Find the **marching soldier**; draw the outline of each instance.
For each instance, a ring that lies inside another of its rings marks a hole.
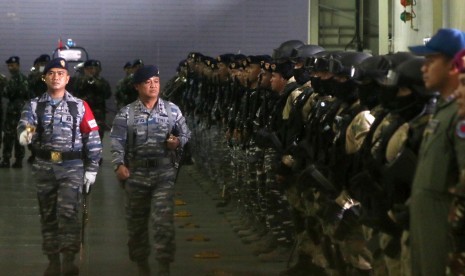
[[[20,144],[25,145],[32,144],[36,153],[36,159],[33,165],[33,172],[36,183],[43,242],[42,247],[43,253],[47,255],[50,262],[44,273],[45,276],[72,275],[79,275],[79,268],[74,264],[75,255],[79,252],[81,239],[80,230],[82,222],[79,217],[81,206],[81,193],[89,193],[91,188],[95,181],[102,152],[102,145],[98,133],[98,128],[90,108],[86,102],[72,96],[65,88],[69,80],[68,63],[62,58],[57,58],[50,61],[43,70],[44,78],[48,88],[42,96],[34,98],[24,105],[17,128]],[[64,255],[61,260],[60,253]]]

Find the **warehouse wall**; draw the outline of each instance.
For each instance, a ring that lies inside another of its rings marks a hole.
[[[134,0],[130,1],[110,0],[53,1],[46,0],[13,0],[0,2],[0,62],[0,73],[8,74],[4,61],[11,55],[21,56],[22,72],[27,73],[36,57],[43,53],[51,54],[56,47],[60,35],[65,42],[67,38],[72,38],[78,46],[84,47],[89,52],[89,58],[101,60],[103,68],[102,76],[108,79],[113,86],[123,74],[122,67],[126,61],[142,58],[146,63],[158,64],[161,72],[162,83],[174,74],[178,62],[186,57],[188,52],[194,50],[213,56],[227,52],[250,54],[269,54],[285,40],[296,39],[307,41],[308,31],[308,0],[295,0],[290,2],[275,0],[256,0],[252,1],[240,0]]]

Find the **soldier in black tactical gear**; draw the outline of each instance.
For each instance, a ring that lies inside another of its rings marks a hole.
[[[12,56],[5,61],[11,76],[5,87],[3,97],[8,98],[8,103],[3,131],[4,133],[3,156],[2,161],[0,164],[0,168],[10,168],[10,159],[14,148],[15,161],[12,166],[14,168],[22,168],[22,161],[25,155],[25,148],[19,144],[19,142],[16,131],[16,126],[20,118],[22,108],[26,101],[31,98],[31,94],[28,85],[27,77],[20,72],[20,58],[16,56]]]
[[[350,183],[349,192],[351,197],[362,203],[361,221],[367,229],[372,229],[381,233],[377,237],[379,245],[378,260],[384,265],[374,268],[374,270],[386,269],[390,275],[409,275],[408,252],[405,243],[401,244],[402,235],[407,230],[408,220],[405,204],[410,194],[410,188],[415,168],[416,158],[424,126],[432,111],[430,101],[433,95],[426,93],[422,79],[421,68],[423,61],[407,53],[400,53],[383,56],[391,62],[389,73],[382,75],[378,74],[375,80],[380,87],[379,100],[385,114],[376,118],[358,154],[358,158],[363,163],[362,169],[355,168]],[[401,255],[406,261],[401,261]],[[355,166],[360,167],[360,163]]]
[[[86,101],[92,109],[97,123],[99,127],[99,133],[101,140],[103,138],[106,127],[107,129],[105,120],[106,116],[106,100],[111,97],[111,88],[107,80],[100,76],[101,68],[101,63],[97,60],[87,60],[84,64],[84,75],[77,80],[75,84],[75,95]]]

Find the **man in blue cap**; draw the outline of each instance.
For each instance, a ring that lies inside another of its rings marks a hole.
[[[174,225],[174,184],[176,175],[175,160],[175,150],[185,145],[190,137],[190,133],[179,107],[168,101],[163,100],[159,97],[160,87],[159,73],[157,66],[142,66],[135,73],[133,77],[134,86],[138,93],[138,99],[130,104],[122,108],[115,117],[110,135],[111,139],[111,149],[114,167],[118,180],[122,182],[126,195],[126,217],[129,234],[128,246],[130,259],[138,264],[139,275],[150,275],[150,269],[148,259],[150,252],[149,233],[149,219],[153,218],[154,247],[159,270],[157,275],[162,276],[169,275],[169,264],[174,261],[175,246]]]
[[[36,154],[32,169],[36,185],[39,206],[42,237],[43,237],[42,250],[48,257],[50,262],[44,274],[45,276],[72,275],[79,275],[79,269],[74,263],[75,256],[80,250],[81,235],[80,231],[82,223],[79,217],[81,210],[81,193],[89,194],[91,186],[95,181],[102,152],[102,145],[98,132],[98,128],[89,105],[84,101],[71,95],[65,88],[70,79],[67,61],[62,58],[57,58],[50,61],[45,67],[43,73],[44,80],[47,85],[47,91],[40,96],[31,100],[24,105],[17,128],[20,145],[32,145]],[[62,262],[60,258],[60,252],[63,256]]]
[[[461,50],[465,48],[465,35],[461,30],[445,28],[440,30],[424,45],[408,47],[415,54],[425,56],[426,60],[422,68],[423,78],[426,89],[439,92],[440,96],[438,100],[436,109],[423,134],[423,138],[419,153],[419,158],[412,187],[410,206],[410,226],[412,269],[412,275],[445,275],[447,257],[452,245],[448,236],[448,214],[451,203],[451,198],[448,192],[449,188],[457,185],[459,181],[460,170],[465,168],[465,132],[464,123],[458,118],[455,91],[458,86],[458,76],[459,72],[454,65],[453,58]]]

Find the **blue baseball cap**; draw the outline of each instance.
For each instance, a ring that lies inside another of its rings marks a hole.
[[[417,55],[426,55],[435,54],[439,53],[452,58],[461,50],[465,48],[465,33],[460,30],[451,28],[443,28],[438,30],[438,32],[424,45],[412,46],[408,47],[411,52]]]

